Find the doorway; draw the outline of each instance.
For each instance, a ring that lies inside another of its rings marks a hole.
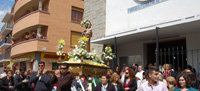
[[[168,64],[172,64],[173,68],[176,69],[182,68],[183,70],[187,65],[187,60],[186,62],[187,54],[186,49],[187,51],[186,46],[186,39],[184,38],[185,39],[180,39],[167,41],[159,42],[159,65]],[[156,51],[155,53],[156,47],[156,43],[150,43],[148,44],[147,45],[147,59],[146,63],[149,64],[155,64],[156,60]]]

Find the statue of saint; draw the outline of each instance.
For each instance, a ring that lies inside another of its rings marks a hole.
[[[90,21],[89,20],[85,20],[87,21],[84,21],[81,23],[82,25],[85,29],[84,31],[83,29],[82,35],[85,36],[90,39],[92,36],[92,31],[91,27],[92,25]]]
[[[85,29],[84,31],[83,29],[82,36],[88,37],[86,38],[90,38],[89,39],[87,43],[87,51],[90,52],[90,39],[92,36],[92,31],[91,27],[92,25],[90,21],[89,20],[83,21],[82,20],[81,24]]]

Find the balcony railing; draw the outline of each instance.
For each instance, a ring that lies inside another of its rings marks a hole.
[[[9,51],[4,54],[4,59],[10,59],[10,51]]]
[[[30,37],[27,39],[25,39],[23,38],[16,41],[14,43],[12,46],[12,47],[21,43],[22,43],[33,40],[47,40],[47,37],[46,36],[42,36],[40,37]]]
[[[6,52],[4,54],[0,55],[0,60],[6,59],[10,59],[10,51]]]
[[[4,44],[4,43],[8,43],[11,44],[11,37],[6,37],[0,42],[0,46]]]
[[[15,24],[22,19],[32,14],[37,12],[41,12],[49,14],[49,12],[45,10],[38,10],[37,8],[31,11],[29,11],[25,13],[15,20],[14,24]]]
[[[4,56],[3,54],[1,55],[0,56],[0,60],[2,60]]]
[[[12,24],[5,23],[1,29],[1,32],[4,32],[6,28],[12,29]]]

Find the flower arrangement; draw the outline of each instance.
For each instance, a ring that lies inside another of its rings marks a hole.
[[[103,56],[104,60],[111,60],[116,56],[112,53],[112,49],[110,45],[107,45],[105,48],[105,53],[104,51]]]
[[[58,47],[57,45],[58,52],[56,52],[57,55],[62,56],[63,55],[64,56],[65,55],[62,50],[65,45],[65,41],[66,40],[62,39],[58,41]]]
[[[99,57],[97,55],[95,51],[95,50],[91,52],[87,52],[86,48],[87,46],[87,41],[90,39],[86,37],[81,37],[83,38],[80,38],[78,42],[80,45],[80,46],[79,48],[76,44],[75,47],[75,49],[71,52],[68,53],[69,61],[66,62],[69,63],[84,63],[97,66],[105,66],[106,68],[106,65],[105,65],[103,60]]]
[[[80,48],[76,45],[75,44],[75,49],[71,52],[68,53],[69,60],[73,59],[74,60],[81,60],[81,57],[87,58],[88,53],[87,53],[86,49]]]
[[[84,36],[85,37],[80,38],[78,42],[80,44],[80,48],[85,49],[86,49],[88,40],[90,39],[88,38]]]
[[[92,61],[102,64],[105,62],[99,57],[98,57],[95,51],[94,49],[93,51],[87,54],[90,54],[86,57],[90,59],[88,60],[94,60]]]

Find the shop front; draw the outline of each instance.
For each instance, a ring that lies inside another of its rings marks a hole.
[[[12,65],[13,69],[18,69],[23,68],[27,70],[29,70],[34,69],[35,57],[36,59],[35,54],[36,53],[30,53],[26,54],[22,56],[17,57],[12,59],[11,64],[14,64]]]
[[[54,70],[58,69],[58,64],[59,66],[58,60],[60,60],[62,61],[60,62],[65,61],[68,59],[67,55],[65,56],[59,56],[55,54],[57,53],[50,53],[45,52],[41,53],[41,61],[44,61],[46,65],[47,66],[45,66],[47,70]]]

